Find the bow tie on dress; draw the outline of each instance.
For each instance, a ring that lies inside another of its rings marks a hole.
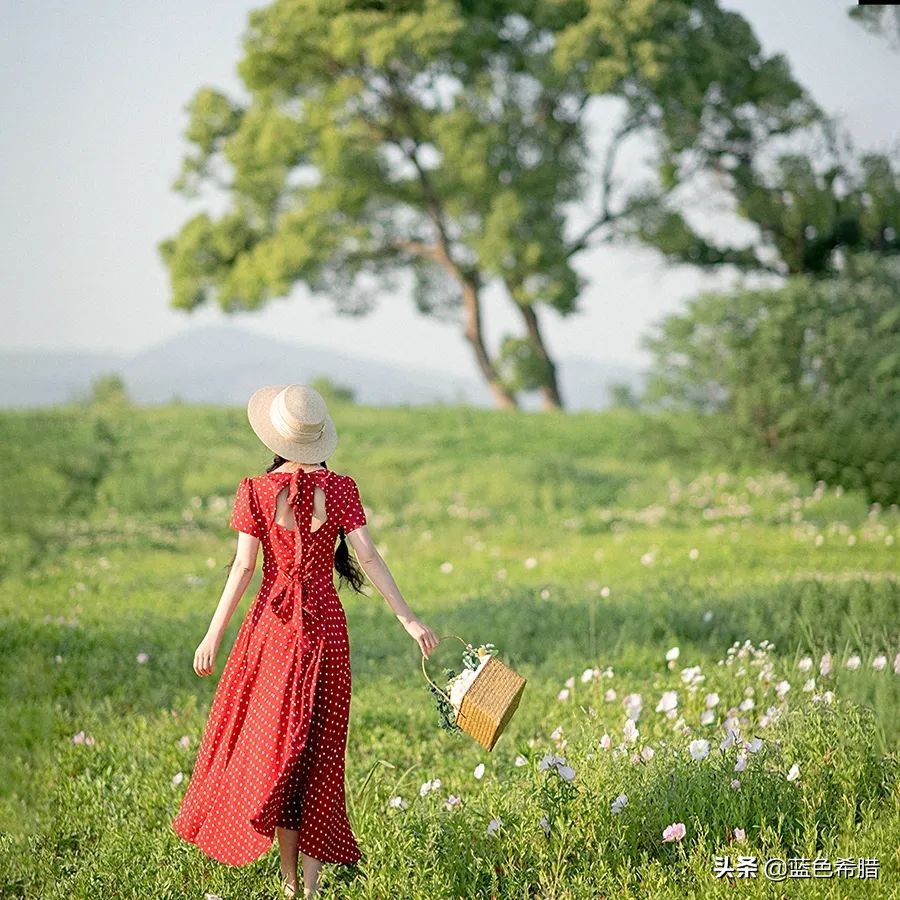
[[[309,539],[313,533],[310,527],[314,507],[315,483],[313,473],[298,469],[289,474],[287,501],[291,509],[296,526],[294,542],[295,554],[293,562],[287,567],[278,566],[276,577],[270,596],[270,603],[276,615],[286,623],[293,623],[302,639],[302,614],[306,612],[314,617],[318,614],[305,603],[308,585],[311,575],[311,559],[307,552],[311,543]]]
[[[313,484],[305,477],[307,473],[302,469],[297,469],[290,473],[288,484],[287,502],[291,506],[298,528],[302,528],[300,516],[302,501],[304,498],[304,493],[303,488],[308,484]]]

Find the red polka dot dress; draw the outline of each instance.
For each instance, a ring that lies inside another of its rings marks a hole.
[[[259,538],[263,548],[263,582],[241,625],[219,680],[184,799],[172,826],[178,835],[218,861],[231,865],[245,865],[263,856],[272,845],[276,826],[299,830],[299,850],[323,862],[352,864],[362,857],[346,814],[344,772],[351,689],[350,650],[346,619],[333,579],[334,547],[341,525],[347,533],[367,523],[354,478],[325,469],[308,471],[299,470],[243,478],[238,486],[230,526]],[[285,489],[297,530],[275,523],[278,494]],[[324,491],[326,518],[313,531],[312,522],[316,485]]]

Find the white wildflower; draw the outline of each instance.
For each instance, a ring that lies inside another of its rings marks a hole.
[[[540,771],[546,771],[550,768],[561,764],[565,764],[565,758],[548,752],[540,761],[538,766]]]
[[[678,699],[677,692],[673,691],[667,691],[663,693],[656,707],[656,712],[670,712],[676,710],[678,703]]]
[[[738,733],[731,729],[728,729],[726,738],[720,743],[720,750],[724,751],[734,744],[739,737]]]
[[[633,744],[636,740],[639,733],[633,720],[629,718],[625,722],[623,729],[623,739],[628,744]]]
[[[708,756],[710,747],[708,740],[702,739],[697,739],[690,742],[689,751],[692,758],[696,761],[704,759]]]
[[[642,696],[637,693],[632,693],[625,696],[622,701],[627,716],[637,722],[643,707]]]
[[[419,792],[420,796],[424,797],[430,792],[439,788],[441,783],[439,779],[425,781],[421,786]]]

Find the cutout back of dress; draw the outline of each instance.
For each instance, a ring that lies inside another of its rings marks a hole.
[[[274,519],[274,524],[283,529],[296,532],[293,514],[287,501],[288,487],[287,485],[276,495],[276,507]],[[314,534],[328,521],[328,513],[326,503],[326,496],[322,488],[316,484],[314,498],[313,513],[310,525],[310,532]]]

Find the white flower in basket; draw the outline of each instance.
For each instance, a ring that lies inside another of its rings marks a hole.
[[[454,708],[455,713],[458,715],[461,704],[464,696],[474,682],[476,677],[491,657],[491,652],[487,652],[478,655],[479,665],[474,669],[464,668],[463,671],[452,680],[449,685],[449,694],[451,704]]]

